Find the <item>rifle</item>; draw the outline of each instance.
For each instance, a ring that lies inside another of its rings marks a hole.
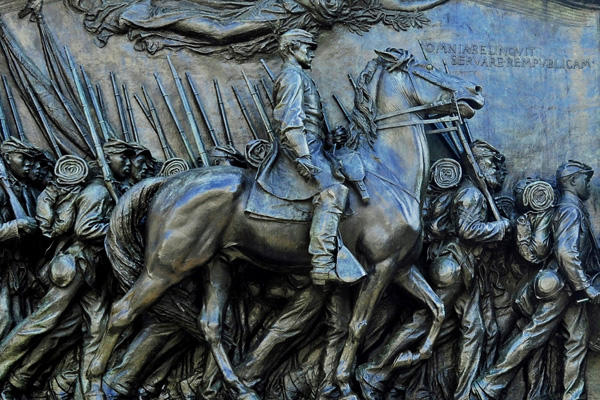
[[[102,137],[102,140],[106,141],[110,138],[110,134],[109,134],[106,121],[103,116],[98,100],[95,94],[94,89],[88,76],[83,67],[84,66],[80,66],[81,73],[88,90],[88,94],[90,98],[99,124]]]
[[[4,75],[2,75],[2,79],[5,91],[9,102],[9,106],[11,110],[11,114],[12,114],[19,137],[19,139],[23,141],[26,140],[23,127],[22,122],[18,113],[18,110],[15,103],[11,88],[8,84],[7,77]]]
[[[264,78],[261,77],[260,81],[263,88],[267,97],[267,99],[272,108],[274,108],[274,99],[272,95],[272,90],[269,90],[269,89],[264,79]]]
[[[86,119],[94,144],[96,151],[96,158],[101,168],[103,177],[107,190],[115,202],[116,203],[118,199],[113,183],[112,173],[106,161],[100,139],[94,125],[82,84],[79,79],[72,57],[68,49],[65,46],[65,51],[69,65],[70,70],[77,89],[77,91]]]
[[[134,93],[134,99],[135,99],[146,118],[149,123],[154,130],[156,131],[157,129],[154,122],[149,110],[143,102],[136,93],[135,95]]]
[[[242,68],[241,72],[247,86],[249,90],[254,103],[257,108],[258,112],[267,132],[269,138],[272,143],[275,140],[273,130],[271,126],[270,122],[262,104],[256,92],[243,69]]]
[[[123,84],[122,87],[123,92],[130,124],[131,124],[133,140],[137,142],[139,142],[139,134],[135,120],[135,118],[131,104],[128,90],[126,84]]]
[[[11,136],[8,127],[7,123],[6,118],[2,104],[0,103],[0,129],[2,133],[4,140],[8,140]]]
[[[111,80],[113,91],[118,113],[121,126],[122,133],[125,140],[130,143],[131,139],[125,115],[125,111],[123,107],[123,103],[120,92],[117,85],[114,73],[111,71],[109,74]]]
[[[259,139],[258,135],[254,126],[253,125],[247,109],[242,100],[238,91],[236,87],[232,86],[232,89],[243,116],[251,132],[252,137],[254,140]]]
[[[163,86],[159,76],[157,73],[154,73],[154,77],[156,81],[164,101],[167,107],[169,112],[178,132],[192,163],[194,167],[198,167],[197,162],[194,156],[192,148],[186,134],[182,128],[174,109],[169,99],[169,96]]]
[[[173,151],[170,147],[168,143],[161,123],[157,113],[156,109],[152,100],[148,94],[144,86],[142,86],[141,89],[143,93],[144,98],[147,104],[150,111],[150,114],[156,128],[157,135],[165,156],[165,159],[173,158],[175,155]]]
[[[53,134],[48,121],[42,108],[34,94],[29,86],[28,82],[24,82],[24,86],[26,91],[28,95],[31,99],[34,105],[34,107],[39,116],[42,126],[42,132],[44,132],[47,140],[50,144],[54,151],[57,156],[60,157],[63,155],[57,142]]]
[[[338,106],[342,112],[345,118],[348,122],[351,122],[351,116],[350,114],[343,104],[339,98],[336,94],[332,94],[332,96]]]
[[[167,56],[167,60],[178,91],[179,96],[181,100],[189,123],[191,127],[193,136],[199,151],[200,158],[204,166],[209,166],[210,162],[209,158],[201,138],[199,130],[184,89],[182,84],[181,79],[171,61],[169,56]]]
[[[234,147],[233,141],[229,125],[227,118],[226,112],[222,98],[218,82],[215,78],[213,82],[215,89],[221,118],[225,134],[226,140],[228,146]]]
[[[195,83],[189,73],[186,73],[186,79],[192,91],[194,98],[196,104],[200,112],[202,118],[207,128],[210,137],[215,147],[219,145],[217,137],[214,129],[209,119],[202,102],[199,94],[196,88]]]
[[[497,221],[501,221],[502,218],[495,203],[495,201],[488,188],[480,168],[474,156],[461,127],[462,120],[456,99],[454,97],[454,102],[459,119],[456,122],[457,134],[464,151],[467,160],[474,173],[475,182],[484,195],[489,205],[494,217]]]
[[[90,142],[88,135],[84,132],[75,117],[72,109],[68,104],[66,99],[58,87],[54,80],[51,80],[51,83],[54,90],[59,98],[60,102],[78,131],[84,140],[86,144],[90,150],[92,155],[94,155],[95,151],[93,146]]]
[[[264,59],[260,59],[260,62],[272,82],[275,82],[275,76],[266,63]]]
[[[96,90],[96,97],[98,101],[99,107],[102,113],[104,119],[106,120],[106,107],[103,92],[99,84],[95,84]]]

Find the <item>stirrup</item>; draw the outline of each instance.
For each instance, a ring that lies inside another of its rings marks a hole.
[[[370,195],[366,186],[363,181],[355,181],[353,182],[355,186],[355,187],[359,194],[363,203],[367,204],[370,200]]]

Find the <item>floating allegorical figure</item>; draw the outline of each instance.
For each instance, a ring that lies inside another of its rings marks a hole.
[[[591,167],[578,161],[570,161],[557,168],[556,179],[561,193],[561,197],[553,214],[551,230],[554,243],[554,256],[557,265],[551,265],[539,272],[519,300],[520,307],[529,320],[519,333],[502,346],[498,359],[473,385],[473,396],[479,400],[498,399],[502,394],[514,376],[519,366],[529,357],[536,356],[535,351],[547,343],[554,333],[560,330],[564,334],[563,389],[562,399],[567,400],[586,399],[585,376],[589,331],[589,325],[586,304],[576,300],[587,298],[595,304],[600,304],[600,292],[591,284],[590,275],[600,269],[600,256],[595,240],[589,215],[583,202],[590,197],[590,181],[593,171]]]
[[[336,23],[344,24],[357,31],[368,30],[370,26],[381,21],[383,16],[387,16],[384,21],[399,29],[426,23],[428,19],[407,12],[424,10],[442,3],[447,0],[381,0],[374,5],[362,0],[252,0],[230,1],[204,0],[140,0],[132,1],[114,0],[98,2],[84,0],[69,0],[68,4],[78,10],[86,13],[85,28],[96,35],[99,44],[103,46],[112,35],[127,33],[130,39],[135,41],[135,49],[154,53],[165,47],[189,49],[202,54],[223,53],[230,57],[246,58],[257,52],[272,52],[276,49],[278,35],[297,27],[315,33],[322,27],[329,27]],[[369,8],[369,13],[364,12],[365,7]]]

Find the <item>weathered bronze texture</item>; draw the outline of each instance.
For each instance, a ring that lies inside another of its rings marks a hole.
[[[598,167],[600,3],[571,0],[300,0],[90,0],[6,2],[0,0],[0,42],[3,91],[0,95],[0,316],[0,399],[418,400],[600,399],[600,323],[594,317],[600,303],[600,253],[596,231],[600,217],[600,187],[593,173]]]

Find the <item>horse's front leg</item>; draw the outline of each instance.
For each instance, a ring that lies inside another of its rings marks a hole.
[[[366,332],[367,326],[376,305],[380,298],[382,293],[388,285],[392,278],[396,270],[397,256],[392,256],[376,264],[374,268],[362,283],[354,308],[352,318],[350,322],[348,336],[345,343],[337,370],[336,375],[337,382],[342,393],[342,400],[358,400],[358,397],[353,392],[350,386],[350,382],[355,360],[359,345]]]
[[[418,359],[421,360],[431,357],[434,344],[440,332],[442,324],[445,318],[445,310],[444,303],[431,287],[422,274],[415,266],[411,266],[408,270],[406,274],[402,274],[395,282],[416,298],[423,301],[433,314],[433,321],[428,334],[418,351]]]
[[[199,324],[209,345],[214,358],[228,386],[236,392],[235,399],[246,400],[260,400],[257,394],[240,380],[233,370],[231,363],[222,342],[222,335],[223,317],[227,304],[231,282],[230,267],[217,256],[210,261],[205,272],[204,283],[203,287],[204,291],[204,299],[201,312],[199,319]]]

